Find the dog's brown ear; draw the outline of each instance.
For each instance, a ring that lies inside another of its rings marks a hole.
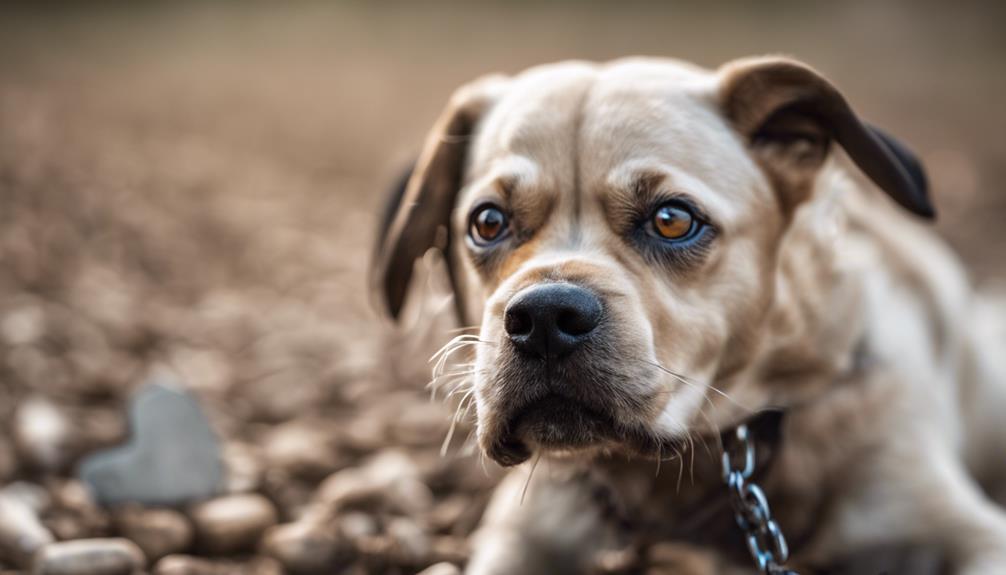
[[[791,208],[808,194],[818,169],[826,158],[832,141],[838,143],[858,167],[875,183],[901,206],[924,218],[934,218],[935,212],[929,199],[926,178],[920,162],[904,145],[881,131],[862,122],[836,88],[813,69],[792,60],[770,57],[738,60],[725,65],[720,71],[719,97],[726,115],[748,141],[753,153],[776,187],[782,192],[784,205]]]
[[[415,262],[432,246],[443,250],[459,316],[463,319],[457,263],[452,260],[449,247],[451,239],[450,218],[458,191],[461,187],[468,147],[479,120],[496,97],[504,82],[501,76],[488,76],[464,86],[455,92],[427,138],[420,156],[411,173],[392,199],[371,269],[371,286],[379,295],[381,305],[390,316],[397,319],[404,305]]]

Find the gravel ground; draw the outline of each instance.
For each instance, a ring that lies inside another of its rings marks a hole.
[[[500,474],[466,445],[471,422],[461,417],[444,457],[440,454],[453,409],[425,392],[429,358],[449,329],[435,267],[407,330],[392,330],[371,312],[364,277],[382,191],[411,154],[452,88],[475,75],[573,56],[603,58],[632,53],[673,54],[711,65],[736,55],[773,51],[797,53],[830,73],[868,115],[915,144],[927,162],[943,217],[937,229],[957,247],[983,285],[1003,281],[1006,202],[999,183],[1006,177],[1006,116],[996,109],[1006,96],[1006,77],[999,73],[1006,44],[982,7],[856,2],[814,13],[782,2],[754,15],[714,8],[593,5],[568,26],[569,4],[505,7],[318,5],[194,5],[25,12],[4,8],[0,21],[0,572],[97,573],[217,574],[244,573],[451,573],[467,559],[467,541]],[[154,373],[170,373],[199,399],[222,442],[228,477],[218,499],[176,507],[98,506],[74,473],[83,456],[127,438],[126,406],[132,391]]]

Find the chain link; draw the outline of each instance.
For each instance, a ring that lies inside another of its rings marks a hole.
[[[738,526],[743,530],[748,548],[757,567],[763,575],[799,575],[795,572],[784,567],[790,553],[785,538],[778,525],[772,517],[767,499],[761,487],[750,480],[755,471],[756,463],[755,447],[747,425],[739,425],[731,437],[726,438],[722,458],[723,476],[729,491],[730,499]]]

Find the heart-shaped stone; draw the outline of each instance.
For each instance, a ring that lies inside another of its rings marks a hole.
[[[92,490],[97,500],[106,505],[128,502],[137,502],[149,505],[175,505],[207,498],[215,494],[222,483],[223,468],[218,440],[195,398],[165,375],[158,375],[140,388],[131,401],[130,412],[131,438],[125,445],[96,453],[85,459],[79,468],[79,476]]]

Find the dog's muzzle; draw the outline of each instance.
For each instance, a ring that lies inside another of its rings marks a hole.
[[[532,447],[559,451],[587,447],[615,437],[616,418],[610,407],[610,391],[596,374],[610,364],[608,335],[604,328],[604,307],[600,298],[588,288],[566,282],[533,284],[514,295],[505,308],[503,320],[506,340],[499,358],[495,395],[502,398],[496,408],[500,416],[500,424],[487,448],[488,455],[504,465],[516,464],[528,458]]]

